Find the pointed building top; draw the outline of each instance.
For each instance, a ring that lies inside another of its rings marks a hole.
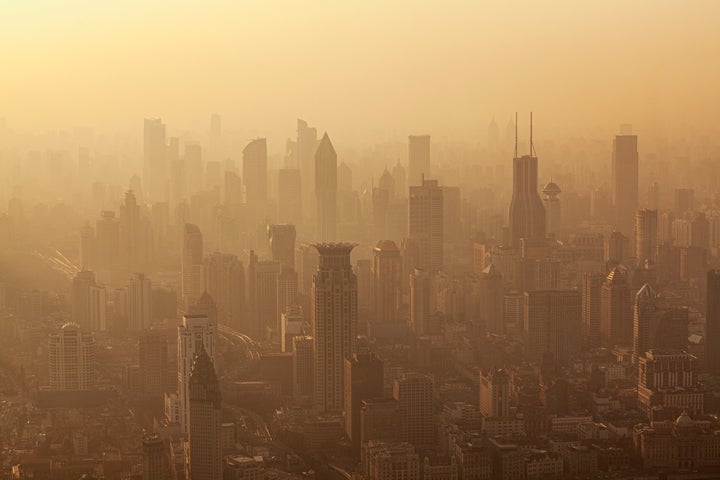
[[[331,141],[328,136],[327,132],[325,132],[320,142],[316,152],[316,157],[329,155],[336,156],[336,152]]]

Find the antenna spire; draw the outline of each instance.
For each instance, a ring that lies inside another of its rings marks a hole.
[[[516,158],[518,157],[517,148],[517,113],[516,111],[515,118],[515,137],[514,154],[514,158]]]
[[[530,155],[532,158],[534,149],[533,143],[533,139],[532,134],[533,133],[532,128],[532,118],[533,116],[531,111],[530,114]]]

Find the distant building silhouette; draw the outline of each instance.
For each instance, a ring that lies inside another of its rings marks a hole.
[[[322,138],[315,154],[315,179],[316,207],[317,239],[321,241],[335,241],[337,224],[337,154],[326,132]]]
[[[410,240],[417,248],[417,252],[415,267],[433,273],[443,270],[443,249],[444,243],[443,220],[443,191],[436,180],[421,179],[420,185],[410,186],[408,235]]]
[[[199,229],[196,225],[187,223],[184,228],[181,271],[182,309],[185,311],[198,301],[205,289],[203,274],[204,273],[203,260],[203,236]]]
[[[79,271],[75,276],[72,283],[72,319],[84,329],[92,331],[103,331],[107,329],[106,316],[106,292],[105,287],[96,282],[94,271]]]
[[[95,342],[93,333],[82,330],[77,323],[72,322],[64,324],[58,333],[50,335],[48,348],[49,352],[49,371],[50,389],[64,391],[88,391],[96,389],[96,375]]]
[[[619,135],[614,138],[613,146],[612,169],[612,203],[615,219],[614,223],[615,227],[626,235],[630,235],[632,231],[634,215],[638,208],[638,160],[637,135]]]
[[[412,135],[408,137],[408,177],[407,182],[408,186],[417,186],[422,185],[423,178],[430,178],[431,174],[430,149],[430,135]]]
[[[707,294],[706,320],[705,357],[704,355],[706,369],[711,373],[715,375],[720,375],[720,270],[715,269],[707,272],[707,279],[706,288]]]
[[[209,319],[203,315],[184,315],[181,326],[178,326],[178,344],[177,348],[178,354],[178,386],[179,422],[183,433],[188,433],[190,386],[190,375],[195,357],[202,348],[214,363],[216,335],[216,327],[210,324]]]

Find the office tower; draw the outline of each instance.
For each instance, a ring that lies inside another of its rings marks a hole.
[[[265,138],[259,138],[250,142],[243,150],[243,166],[242,175],[245,187],[245,197],[247,208],[250,213],[253,226],[260,222],[263,222],[267,212],[268,192],[267,163],[267,146]]]
[[[288,307],[285,311],[281,313],[281,327],[280,331],[281,351],[287,353],[292,352],[293,338],[306,335],[304,324],[305,323],[302,308],[298,306],[294,305]]]
[[[298,161],[301,177],[302,207],[305,215],[315,211],[315,154],[318,146],[317,129],[309,127],[306,121],[299,119],[297,121],[297,140],[296,144]],[[293,222],[298,221],[294,219]]]
[[[612,176],[613,191],[612,196],[612,203],[615,220],[615,228],[627,235],[632,231],[634,215],[638,208],[638,162],[637,135],[617,135],[613,143]]]
[[[337,154],[326,132],[322,138],[315,154],[315,180],[317,237],[319,241],[334,241],[336,233],[337,187]]]
[[[408,136],[408,174],[407,185],[411,187],[423,184],[423,178],[429,178],[431,174],[430,165],[430,135],[422,135],[412,136]]]
[[[645,284],[636,294],[633,312],[633,348],[632,359],[634,364],[638,364],[638,359],[651,350],[687,350],[688,338],[688,307],[677,307],[665,304],[662,299],[658,296],[649,284]]]
[[[628,255],[625,248],[628,239],[620,231],[613,231],[609,236],[605,238],[604,245],[604,260],[607,265],[615,266],[621,264]]]
[[[707,392],[700,387],[698,380],[698,363],[696,357],[688,353],[677,350],[650,350],[638,359],[638,405],[640,410],[649,416],[653,407],[669,406],[683,409],[688,414],[692,416],[704,414],[704,398]]]
[[[306,244],[302,244],[296,248],[295,261],[295,267],[298,277],[298,292],[309,296],[311,288],[313,276],[317,270],[318,264],[318,254],[316,249],[310,245]]]
[[[71,322],[63,325],[59,333],[51,334],[49,338],[49,378],[51,390],[70,391],[85,391],[94,390],[96,385],[95,360],[95,342],[92,332],[83,331],[77,323]]]
[[[217,252],[214,252],[204,259],[204,272],[205,290],[214,300],[217,311],[217,319],[219,324],[230,326],[244,332],[247,326],[243,323],[246,296],[245,287],[245,273],[243,264],[236,255]]]
[[[656,210],[640,209],[636,212],[635,222],[636,238],[636,255],[639,265],[644,265],[645,262],[655,263],[657,259],[658,235],[658,219]]]
[[[580,352],[581,312],[581,297],[580,292],[573,290],[546,290],[525,292],[524,319],[524,329],[526,356],[529,360],[539,361],[546,352],[552,353],[555,359],[559,362],[567,364],[574,356]]]
[[[433,284],[432,277],[424,270],[416,269],[410,276],[410,326],[413,332],[417,336],[422,336],[429,332],[431,315],[434,314],[433,289]]]
[[[141,212],[134,193],[128,190],[125,195],[124,203],[120,207],[120,245],[121,255],[125,265],[129,270],[134,271],[140,270],[146,268],[149,260],[152,247],[152,236],[150,224],[141,216]]]
[[[222,426],[221,393],[213,361],[207,351],[201,346],[194,358],[189,379],[188,435],[186,447],[186,478],[194,480],[223,480],[222,465],[222,439],[221,430]]]
[[[583,345],[587,347],[599,347],[601,344],[600,340],[601,336],[601,290],[605,277],[604,275],[590,272],[584,272],[582,278],[581,291],[582,313],[582,325]]]
[[[292,340],[293,364],[294,398],[310,398],[313,396],[314,374],[314,342],[312,336],[296,336]]]
[[[164,439],[157,434],[148,434],[143,437],[142,443],[143,461],[143,472],[142,480],[176,480],[176,472],[172,449],[170,442]]]
[[[420,457],[413,446],[407,443],[372,441],[363,446],[361,467],[363,478],[378,480],[398,480],[402,479],[417,480],[421,479],[421,462]],[[452,476],[448,478],[456,478]]]
[[[100,218],[96,223],[96,254],[95,256],[98,268],[102,270],[108,270],[119,265],[120,243],[120,225],[118,219],[115,218],[115,213],[111,211],[103,211]]]
[[[350,254],[355,245],[346,243],[314,244],[319,254],[319,263],[317,271],[313,278],[311,312],[313,327],[313,345],[315,354],[314,373],[315,406],[321,411],[341,411],[344,405],[343,399],[344,375],[344,361],[356,352],[358,304],[358,282],[350,263]]]
[[[480,371],[479,408],[481,414],[488,417],[510,417],[510,399],[511,395],[510,390],[510,375],[503,369],[495,368],[485,372]]]
[[[207,318],[210,324],[216,326],[218,325],[218,313],[216,303],[210,294],[205,290],[198,301],[195,304],[191,305],[185,313],[191,315],[201,315]]]
[[[360,444],[362,445],[371,440],[397,440],[399,432],[400,423],[399,422],[397,401],[393,398],[374,398],[361,401],[360,412]]]
[[[182,433],[187,433],[188,429],[189,413],[190,375],[194,359],[201,349],[207,352],[214,364],[215,354],[216,326],[210,324],[209,319],[203,315],[184,315],[182,325],[178,326],[178,387],[179,421]]]
[[[443,191],[436,180],[427,180],[423,178],[418,186],[409,186],[409,215],[408,232],[409,240],[417,247],[416,267],[433,274],[443,269],[443,245],[444,241],[443,222]]]
[[[406,373],[394,380],[393,391],[393,398],[398,402],[398,415],[400,423],[399,441],[411,443],[417,448],[432,448],[435,444],[433,413],[433,379],[428,375],[416,373]]]
[[[690,211],[694,209],[694,190],[687,188],[679,188],[674,190],[674,210],[677,215],[681,216]]]
[[[274,261],[280,262],[281,266],[283,270],[291,271],[295,271],[295,248],[296,232],[295,225],[291,224],[284,224],[280,225],[268,225],[268,237],[271,254]]]
[[[524,295],[518,291],[512,290],[505,294],[503,300],[503,327],[506,331],[511,330],[522,331],[524,323]]]
[[[184,229],[181,271],[182,277],[182,305],[183,311],[187,310],[198,301],[205,288],[203,276],[203,237],[198,227],[193,224],[185,224]]]
[[[561,233],[561,204],[558,196],[561,192],[561,189],[553,182],[551,181],[545,185],[542,191],[544,195],[543,203],[544,203],[546,214],[546,234],[549,236],[560,237]]]
[[[278,219],[281,224],[293,224],[302,222],[303,207],[302,200],[302,194],[301,171],[297,169],[284,168],[279,170],[278,175]]]
[[[621,265],[617,265],[609,272],[601,288],[600,323],[600,330],[601,344],[607,346],[619,345],[626,346],[630,345],[632,341],[632,313],[633,303],[627,269]]]
[[[280,330],[280,313],[278,309],[278,296],[279,280],[281,272],[281,263],[274,261],[256,261],[251,260],[251,266],[249,282],[250,304],[250,318],[256,322],[252,332],[260,338],[267,338],[268,334],[272,332],[278,334]]]
[[[400,314],[402,303],[402,259],[397,245],[391,239],[378,242],[373,251],[372,266],[373,290],[373,323],[383,324],[388,323],[397,323],[401,321]]]
[[[144,119],[144,181],[147,193],[151,200],[166,200],[166,195],[165,187],[168,175],[166,152],[166,128],[160,119]]]
[[[720,270],[715,269],[707,272],[706,296],[706,301],[705,350],[704,363],[707,371],[714,375],[720,374]]]
[[[131,277],[127,286],[127,315],[128,329],[132,331],[140,331],[149,328],[152,322],[152,283],[143,273],[136,273]]]
[[[534,153],[532,138],[532,116],[531,118],[530,154],[521,157],[517,157],[517,133],[515,141],[515,155],[513,159],[513,189],[509,212],[510,236],[511,246],[517,250],[520,246],[520,239],[524,238],[532,240],[544,240],[546,236],[546,212],[537,190],[538,186],[538,160]]]
[[[155,332],[149,332],[140,337],[139,342],[140,389],[142,397],[148,399],[162,399],[166,390],[168,374],[168,341],[166,336]]]
[[[105,287],[97,283],[95,279],[95,275],[93,271],[86,270],[78,272],[75,276],[72,283],[72,319],[84,329],[92,331],[102,331],[106,330],[106,294]]]
[[[405,169],[402,165],[398,158],[398,160],[392,171],[392,175],[394,182],[394,191],[396,196],[400,198],[407,198],[408,194],[407,174]]]
[[[479,314],[479,321],[486,331],[500,334],[504,333],[503,318],[504,290],[502,274],[498,270],[492,263],[478,275],[477,287]]]
[[[243,185],[241,177],[236,173],[232,171],[224,171],[225,176],[224,181],[225,205],[237,207],[243,204]]]
[[[349,358],[345,358],[344,373],[344,399],[345,433],[352,443],[355,451],[359,453],[361,435],[360,434],[360,409],[362,400],[383,397],[383,363],[374,353],[364,353],[362,354],[354,354]]]

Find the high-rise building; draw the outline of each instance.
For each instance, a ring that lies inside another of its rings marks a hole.
[[[495,368],[486,372],[480,371],[480,377],[479,402],[480,413],[488,417],[510,417],[511,398],[510,385],[510,375],[503,369]]]
[[[371,440],[397,440],[399,435],[399,422],[397,401],[393,398],[376,398],[361,400],[360,413],[360,444],[362,445]]]
[[[633,352],[632,357],[634,365],[638,363],[638,359],[651,349],[662,350],[687,350],[688,336],[688,307],[679,307],[664,304],[649,284],[645,284],[636,294],[633,312]]]
[[[344,406],[343,393],[344,361],[356,352],[357,333],[358,297],[357,276],[353,273],[350,261],[350,254],[355,245],[344,243],[315,244],[319,257],[319,267],[313,279],[311,298],[311,313],[313,325],[315,358],[314,367],[314,376],[315,406],[322,411],[341,411]]]
[[[203,315],[184,315],[182,325],[178,326],[178,387],[179,419],[177,419],[183,433],[187,433],[189,418],[190,375],[194,359],[200,350],[204,350],[215,364],[215,352],[216,330],[215,326],[211,325],[208,318]]]
[[[296,248],[295,261],[295,270],[298,276],[298,293],[309,295],[311,290],[312,281],[314,274],[317,270],[318,266],[318,254],[316,249],[310,245],[306,244],[301,244]]]
[[[561,203],[558,196],[561,192],[561,190],[556,183],[551,181],[543,187],[542,193],[544,194],[543,202],[545,207],[546,215],[546,232],[548,236],[560,237],[561,233]]]
[[[492,262],[488,267],[483,270],[478,277],[477,286],[479,317],[479,322],[487,331],[500,334],[504,333],[503,318],[504,290],[502,275]]]
[[[636,213],[635,221],[636,239],[636,255],[639,265],[643,265],[646,262],[655,263],[657,259],[658,239],[658,219],[656,210],[640,209]]]
[[[120,245],[120,224],[113,211],[103,211],[100,218],[96,223],[95,258],[96,264],[100,270],[106,271],[119,265]]]
[[[301,174],[301,170],[297,169],[285,168],[278,171],[278,219],[281,224],[292,224],[301,222],[303,212]]]
[[[267,146],[265,138],[259,138],[250,142],[243,150],[243,170],[242,175],[245,187],[246,203],[248,210],[250,213],[253,226],[264,221],[265,216],[267,213],[268,191],[267,164]]]
[[[141,396],[147,399],[154,400],[158,399],[162,400],[163,396],[166,391],[168,375],[168,341],[166,336],[154,332],[150,332],[140,337],[139,344],[140,390]]]
[[[420,457],[413,446],[406,442],[393,442],[371,441],[363,445],[361,468],[364,478],[376,480],[398,480],[402,479],[415,480],[422,478]],[[425,478],[435,478],[429,476]],[[451,476],[449,478],[457,477]]]
[[[95,279],[95,275],[93,271],[86,270],[78,272],[73,280],[72,287],[72,319],[84,329],[92,331],[102,331],[106,330],[106,292],[105,287],[97,283]]]
[[[674,190],[674,210],[677,215],[681,216],[694,209],[694,190],[687,188],[679,188]]]
[[[157,434],[149,434],[144,436],[142,443],[143,459],[143,480],[176,480],[176,469],[171,444],[168,440],[164,439]]]
[[[214,252],[204,259],[204,274],[205,288],[208,294],[212,296],[216,306],[218,323],[245,331],[244,314],[246,293],[245,288],[245,273],[243,264],[236,255],[217,252]]]
[[[393,167],[392,174],[394,182],[394,191],[396,196],[400,198],[407,198],[408,193],[408,189],[407,174],[405,169],[402,165],[398,159],[397,164]]]
[[[282,269],[286,271],[295,271],[295,248],[296,232],[295,225],[291,224],[282,224],[280,225],[268,225],[268,240],[273,260],[281,263]]]
[[[546,229],[547,225],[545,208],[538,192],[538,159],[533,155],[532,142],[531,138],[531,154],[517,157],[517,151],[513,163],[513,189],[509,212],[510,236],[511,246],[517,250],[520,246],[520,239],[539,240],[544,240],[546,236]]]
[[[614,266],[622,263],[628,255],[626,248],[627,238],[620,232],[616,230],[611,233],[604,241],[604,260],[606,264]]]
[[[77,323],[72,322],[64,324],[59,333],[51,334],[49,340],[49,374],[50,386],[51,390],[70,391],[87,391],[95,389],[96,384],[95,361],[95,342],[92,332],[84,331]]]
[[[576,290],[546,290],[525,292],[524,319],[524,329],[526,357],[536,361],[540,360],[546,352],[551,353],[556,360],[562,363],[567,363],[580,352],[581,312],[581,294]]]
[[[254,261],[251,257],[251,266],[249,270],[249,297],[250,318],[254,320],[253,334],[258,335],[262,338],[266,338],[270,333],[280,334],[280,312],[278,308],[278,296],[279,280],[281,272],[281,263],[274,261]]]
[[[376,245],[373,251],[372,266],[373,288],[373,313],[372,321],[377,324],[396,323],[401,322],[400,313],[402,302],[402,259],[397,245],[392,240],[382,240]]]
[[[315,154],[318,146],[317,129],[309,127],[306,121],[299,119],[297,121],[297,139],[296,143],[298,163],[300,169],[301,179],[302,205],[304,215],[308,215],[315,211]]]
[[[360,414],[361,402],[364,400],[382,397],[384,386],[383,362],[373,353],[363,353],[361,354],[354,354],[349,358],[345,359],[344,372],[344,399],[345,433],[352,442],[354,449],[359,452],[361,436],[360,431]]]
[[[704,414],[704,398],[707,392],[700,387],[698,380],[698,362],[696,357],[688,353],[678,350],[653,350],[644,353],[638,360],[638,405],[640,410],[649,416],[653,407],[670,407],[681,408],[692,416]]]
[[[152,236],[150,223],[143,217],[135,195],[133,191],[128,191],[125,195],[124,203],[120,207],[120,214],[119,218],[120,228],[120,253],[124,264],[129,270],[134,271],[140,270],[146,267],[150,259],[150,254],[152,250]]]
[[[605,275],[589,272],[585,272],[582,277],[581,292],[583,345],[590,347],[599,347],[601,343],[600,341],[601,321],[601,291],[602,285],[605,279]]]
[[[615,220],[615,228],[627,235],[632,232],[634,217],[638,207],[638,160],[637,135],[617,135],[613,143],[612,176],[613,191],[612,196],[612,203]]]
[[[292,339],[294,396],[296,398],[312,398],[313,394],[314,376],[314,353],[313,338],[310,336],[297,336]]]
[[[136,273],[131,277],[127,286],[127,315],[128,329],[132,331],[140,331],[149,328],[152,322],[152,282],[142,273]]]
[[[194,480],[223,480],[223,472],[222,437],[221,432],[222,426],[221,395],[220,388],[212,359],[206,350],[200,346],[199,351],[195,354],[189,378],[189,398],[187,438],[185,458],[186,466],[186,478]]]
[[[145,188],[150,199],[155,200],[166,200],[166,183],[168,176],[168,171],[166,153],[166,128],[161,119],[144,119],[144,178]]]
[[[303,312],[301,306],[293,305],[288,307],[285,311],[281,313],[281,328],[280,332],[281,352],[287,353],[292,352],[293,342],[293,338],[306,335],[305,322]]]
[[[326,132],[322,138],[315,154],[315,177],[317,237],[319,241],[335,241],[337,222],[337,154]]]
[[[420,135],[412,136],[408,136],[408,172],[407,185],[411,187],[423,184],[423,178],[429,178],[431,174],[430,166],[430,135]]]
[[[601,287],[600,314],[600,330],[601,344],[609,346],[617,345],[628,346],[632,343],[632,329],[633,321],[632,312],[633,304],[631,286],[628,277],[627,269],[621,265],[616,265],[608,274]]]
[[[443,270],[443,190],[438,185],[437,180],[428,180],[423,178],[419,185],[409,186],[409,215],[408,232],[409,240],[417,247],[416,267],[431,273]]]
[[[430,327],[430,317],[434,312],[435,306],[433,300],[433,281],[431,276],[424,270],[416,269],[410,276],[410,328],[416,336],[421,336],[426,334]]]
[[[706,335],[705,342],[705,353],[704,357],[706,370],[714,375],[720,374],[720,270],[716,269],[707,272],[706,297],[706,322],[705,331]]]
[[[393,391],[393,398],[398,402],[398,414],[400,425],[400,440],[411,444],[418,448],[432,448],[435,444],[433,413],[433,379],[427,375],[416,373],[407,373],[394,380]]]
[[[198,301],[205,289],[203,275],[204,271],[203,262],[203,238],[202,234],[197,226],[193,224],[185,224],[184,229],[181,270],[182,278],[182,311],[186,311]]]

